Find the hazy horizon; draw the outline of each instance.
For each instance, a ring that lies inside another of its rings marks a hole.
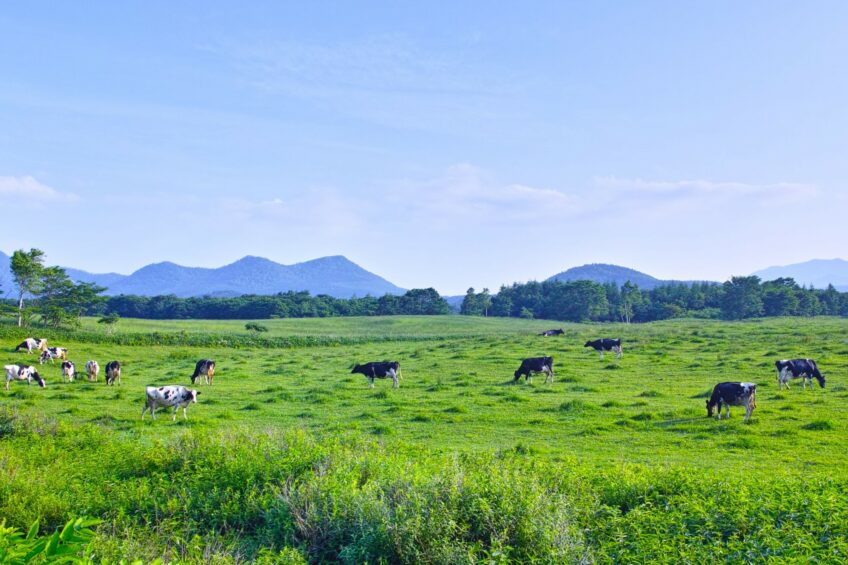
[[[845,160],[848,80],[842,71],[848,4],[758,2],[587,4],[551,2],[510,9],[475,1],[456,6],[401,5],[376,2],[283,6],[271,2],[237,6],[214,2],[192,5],[160,2],[88,6],[12,2],[0,14],[0,49],[10,55],[0,60],[0,204],[6,212],[0,250],[40,247],[49,262],[97,273],[130,273],[147,264],[166,261],[192,267],[218,267],[252,254],[287,265],[338,254],[401,287],[434,287],[443,295],[543,278],[585,263],[609,263],[632,268],[662,279],[724,280],[774,266],[845,256],[848,164]]]

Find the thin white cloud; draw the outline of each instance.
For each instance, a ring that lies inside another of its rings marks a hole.
[[[61,192],[41,183],[31,176],[24,176],[20,177],[10,176],[0,176],[0,200],[13,200],[19,203],[39,203],[62,202],[72,202],[78,200],[78,196],[74,194]]]
[[[783,199],[788,198],[805,198],[817,195],[818,191],[815,186],[808,184],[783,182],[767,184],[756,184],[737,182],[717,182],[700,179],[692,180],[662,181],[652,181],[639,178],[595,177],[594,184],[599,188],[622,192],[636,192],[660,194],[671,194],[746,195],[775,197]]]

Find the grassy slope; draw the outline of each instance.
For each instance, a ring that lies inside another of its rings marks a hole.
[[[354,346],[310,347],[276,350],[236,350],[152,346],[138,347],[66,343],[79,368],[90,358],[123,361],[123,385],[114,388],[82,382],[61,383],[58,365],[42,368],[50,387],[44,390],[17,384],[5,397],[7,406],[72,422],[109,421],[110,427],[140,435],[176,433],[179,427],[138,421],[145,384],[187,383],[195,360],[205,356],[218,361],[216,384],[204,390],[187,426],[200,429],[238,428],[257,429],[301,427],[320,432],[377,434],[386,442],[448,450],[528,449],[549,458],[578,456],[581,460],[601,464],[621,462],[690,464],[702,468],[769,471],[778,468],[841,470],[848,464],[846,402],[848,391],[841,376],[846,372],[848,345],[843,338],[848,322],[837,319],[790,320],[738,323],[679,321],[636,326],[569,325],[564,336],[544,339],[533,334],[551,323],[442,317],[424,318],[285,320],[268,322],[272,332],[282,335],[422,335],[422,341],[365,343]],[[705,418],[704,397],[715,383],[726,380],[758,382],[758,406],[750,425],[741,425],[742,408],[733,409],[731,420],[719,422]],[[779,357],[815,357],[830,377],[827,389],[777,391],[773,361]],[[392,390],[389,381],[379,381],[371,391],[362,376],[348,374],[353,363],[388,358],[400,360],[404,376],[400,390]],[[523,356],[554,355],[558,381],[548,386],[537,376],[532,384],[512,384],[512,374]],[[122,320],[123,331],[170,329],[220,331],[237,330],[243,322],[149,322]],[[601,335],[621,335],[626,353],[619,363],[609,354],[602,363],[592,350],[580,347],[585,340]],[[468,336],[444,341],[428,341],[425,336],[456,333]],[[19,360],[22,355],[6,354],[3,361]],[[804,428],[815,421],[826,430]]]

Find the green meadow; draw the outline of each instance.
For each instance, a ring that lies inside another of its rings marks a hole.
[[[23,530],[40,517],[44,533],[78,515],[102,519],[89,550],[96,562],[132,558],[181,562],[348,562],[352,563],[613,562],[843,562],[848,559],[848,448],[848,319],[790,318],[733,322],[678,320],[638,325],[563,324],[547,321],[443,316],[262,320],[269,331],[255,336],[239,321],[174,321],[120,320],[112,336],[90,319],[77,330],[24,332],[9,325],[0,326],[2,364],[38,359],[11,350],[29,333],[68,348],[80,374],[87,359],[122,361],[122,384],[62,382],[58,363],[39,366],[48,388],[13,381],[0,408],[0,518]],[[189,384],[195,361],[205,357],[218,362],[213,385],[198,384],[200,399],[173,423],[168,409],[140,420],[145,385]],[[743,407],[733,407],[729,421],[706,418],[705,400],[720,381],[757,382],[757,407],[749,424],[742,423]],[[789,357],[814,357],[827,377],[827,388],[778,390],[774,360]],[[392,359],[402,363],[400,388],[349,372],[355,363]],[[554,356],[556,380],[512,381],[522,357]],[[608,352],[602,362],[583,342],[600,337],[622,337],[625,354],[620,361]],[[565,335],[540,338],[539,331],[561,326]]]

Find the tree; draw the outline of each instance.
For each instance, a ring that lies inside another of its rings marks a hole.
[[[636,285],[628,281],[621,287],[621,296],[620,313],[626,324],[630,324],[634,316],[636,307],[642,303],[642,296],[637,285]]]
[[[479,315],[483,312],[478,302],[478,296],[472,286],[467,291],[460,308],[460,314],[465,315]]]
[[[41,282],[41,275],[43,270],[44,252],[38,249],[33,248],[28,252],[18,250],[14,252],[11,259],[10,266],[14,280],[18,288],[18,326],[22,327],[24,319],[24,299],[25,295],[35,296],[39,290]]]
[[[267,332],[268,328],[255,322],[250,322],[244,325],[246,330],[254,332],[254,335],[259,335],[260,333]]]
[[[755,276],[732,277],[730,281],[726,281],[723,285],[725,291],[721,306],[722,315],[725,319],[736,320],[759,316],[763,314],[762,292],[759,277]]]

